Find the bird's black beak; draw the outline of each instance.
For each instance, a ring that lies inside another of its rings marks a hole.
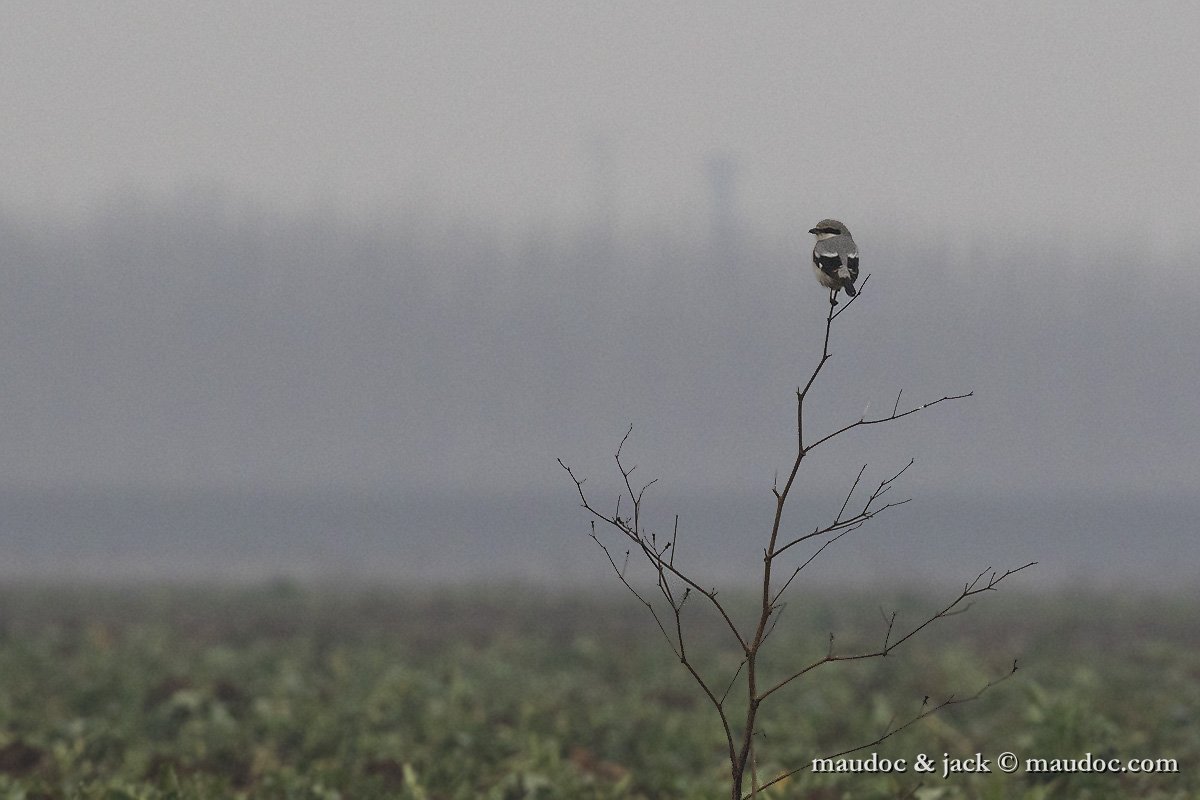
[[[809,230],[809,233],[813,234],[817,234],[818,233],[818,229],[816,228],[814,228]]]

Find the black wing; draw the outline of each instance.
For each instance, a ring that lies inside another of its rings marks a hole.
[[[850,279],[852,283],[856,281],[859,274],[859,258],[857,253],[852,255],[847,256],[847,264],[850,274]]]
[[[837,272],[843,265],[842,257],[840,254],[824,252],[814,251],[813,256],[814,265],[818,267],[824,273],[832,277],[837,277]],[[857,258],[854,258],[853,264],[857,265]]]

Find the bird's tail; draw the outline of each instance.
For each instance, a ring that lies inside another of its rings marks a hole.
[[[843,284],[843,288],[847,295],[847,296],[852,298],[856,296],[857,292],[853,285],[848,282]]]

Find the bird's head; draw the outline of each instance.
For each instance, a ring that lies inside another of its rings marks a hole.
[[[808,232],[816,235],[818,240],[826,239],[835,236],[848,234],[849,232],[845,225],[839,221],[834,219],[823,219]]]

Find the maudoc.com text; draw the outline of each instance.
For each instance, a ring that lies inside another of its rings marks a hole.
[[[1179,771],[1177,758],[1138,758],[1100,757],[1089,752],[1080,757],[1062,758],[1028,757],[1023,758],[1010,751],[1004,751],[992,758],[978,753],[965,757],[956,757],[944,752],[940,757],[918,752],[913,758],[884,758],[875,753],[863,758],[817,758],[812,761],[812,772],[817,773],[851,774],[902,773],[939,774],[943,779],[960,774],[973,774],[997,772],[1010,774],[1015,772],[1060,774],[1067,773],[1175,773]]]

